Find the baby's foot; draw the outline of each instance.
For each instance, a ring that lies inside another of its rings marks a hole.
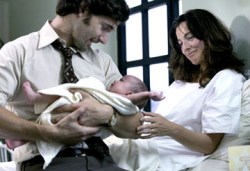
[[[26,143],[26,141],[17,140],[7,139],[5,141],[7,147],[10,149],[14,150],[15,148],[20,146]]]

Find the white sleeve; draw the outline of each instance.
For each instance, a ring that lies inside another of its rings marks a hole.
[[[205,89],[206,89],[208,95],[204,105],[202,112],[202,131],[208,133],[231,133],[233,134],[237,132],[238,128],[241,110],[241,91],[243,84],[244,78],[242,75],[230,70],[223,70],[214,76],[214,77],[210,82]]]

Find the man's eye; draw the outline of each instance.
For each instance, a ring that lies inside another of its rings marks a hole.
[[[102,25],[101,28],[103,31],[109,31],[109,27],[104,25]]]

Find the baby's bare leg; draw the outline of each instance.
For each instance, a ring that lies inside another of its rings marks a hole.
[[[29,82],[24,82],[23,85],[23,90],[29,104],[40,103],[47,103],[49,104],[53,102],[60,97],[57,96],[47,95],[46,95],[35,92],[34,91],[31,86]]]
[[[39,94],[34,92],[34,91],[31,86],[29,82],[24,82],[23,85],[23,90],[27,100],[29,104],[33,104],[37,102],[38,99],[39,101]]]

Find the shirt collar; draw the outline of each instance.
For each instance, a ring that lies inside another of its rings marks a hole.
[[[52,27],[49,20],[48,19],[42,28],[41,28],[39,32],[39,36],[38,49],[40,49],[49,45],[57,39],[58,39],[65,44],[64,40],[61,39]],[[78,50],[72,48],[73,51],[81,57],[88,61],[88,62],[92,63],[88,56],[84,54],[89,53],[92,51],[92,48],[91,48],[85,52],[76,51]]]
[[[55,31],[54,30],[49,23],[49,21],[47,21],[44,25],[39,32],[39,37],[40,35],[39,39],[38,46],[39,49],[49,45],[57,39],[59,38],[59,37]]]

